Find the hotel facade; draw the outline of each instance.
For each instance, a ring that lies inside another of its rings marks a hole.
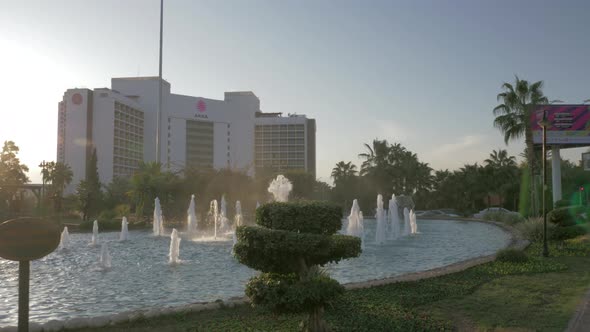
[[[160,160],[164,168],[175,171],[191,168],[231,169],[245,172],[250,175],[261,169],[270,169],[280,171],[292,169],[302,170],[315,175],[315,134],[316,129],[315,120],[302,115],[292,115],[284,116],[280,113],[263,113],[260,109],[260,101],[254,93],[248,91],[238,92],[225,92],[223,100],[181,95],[172,93],[170,84],[162,79],[162,103],[160,127]],[[83,89],[67,89],[58,105],[58,128],[57,161],[70,165],[73,172],[73,181],[66,189],[66,193],[73,193],[77,184],[86,177],[86,162],[96,148],[99,175],[102,183],[109,183],[114,177],[131,177],[141,162],[156,161],[156,146],[158,91],[158,77],[112,78],[111,88]]]

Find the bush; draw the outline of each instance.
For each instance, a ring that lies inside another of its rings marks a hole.
[[[585,228],[581,226],[577,225],[562,227],[558,227],[554,229],[550,236],[551,239],[561,241],[578,237],[579,236],[587,234],[587,232]]]
[[[98,222],[99,232],[102,231],[113,231],[120,230],[121,228],[121,221],[112,219],[110,220],[100,220],[99,218]],[[88,220],[81,223],[80,224],[79,229],[83,231],[91,231],[93,227],[93,220]]]
[[[326,234],[332,234],[340,230],[342,221],[342,211],[341,207],[335,204],[327,202],[307,201],[300,201],[287,203],[281,202],[276,202],[265,204],[256,209],[256,223],[261,226],[278,230],[283,230],[303,233]]]
[[[269,273],[264,273],[251,279],[246,286],[245,294],[249,297],[254,305],[271,306],[278,312],[299,312],[331,302],[331,300],[344,293],[344,287],[335,280],[325,276],[315,276],[308,280],[300,281],[296,273],[285,275]]]
[[[521,233],[523,237],[532,242],[543,241],[543,219],[539,218],[531,217],[524,221],[515,225],[515,228]],[[548,222],[547,225],[548,238],[552,234],[553,230],[557,227],[553,224]]]
[[[555,201],[554,207],[555,209],[559,208],[566,207],[570,206],[570,202],[571,201],[562,199],[556,202]]]
[[[525,252],[521,250],[509,248],[499,250],[496,256],[496,260],[501,262],[518,263],[524,263],[528,261],[528,258]]]
[[[492,211],[494,212],[488,212],[484,214],[483,218],[484,220],[488,220],[500,222],[512,225],[517,223],[523,221],[524,218],[520,215],[509,213],[505,213],[497,211]]]
[[[117,217],[129,217],[130,215],[131,209],[129,204],[120,204],[115,207],[114,211]]]
[[[112,220],[117,216],[115,212],[115,211],[108,209],[110,210],[104,210],[99,214],[98,219],[100,221],[107,221],[107,222]]]
[[[512,225],[523,221],[525,219],[519,214],[512,214],[506,213],[504,214],[503,214],[500,221],[507,224]]]
[[[356,237],[344,235],[338,235],[328,236],[316,234],[290,232],[282,230],[273,230],[257,226],[243,226],[237,228],[237,237],[238,241],[234,247],[234,254],[241,263],[253,268],[265,272],[292,273],[300,271],[300,258],[305,256],[305,263],[313,265],[322,265],[332,262],[337,262],[342,259],[358,256],[361,252],[360,239]]]
[[[495,211],[491,212],[486,212],[483,216],[483,220],[492,221],[500,221],[503,214],[503,213]]]
[[[256,277],[251,278],[246,288],[246,294],[254,305],[261,305],[279,312],[287,311],[292,312],[308,311],[307,328],[312,331],[327,329],[323,317],[324,306],[343,293],[344,289],[338,282],[319,270],[318,265],[358,256],[361,251],[361,242],[359,238],[345,235],[333,235],[341,228],[342,218],[342,211],[339,206],[330,203],[318,202],[301,202],[281,203],[277,202],[263,205],[256,210],[256,221],[259,226],[241,226],[236,229],[237,242],[232,250],[239,262],[264,273]]]
[[[547,214],[547,219],[552,223],[559,226],[563,227],[572,226],[576,224],[575,219],[572,215],[572,211],[570,211],[570,207],[563,207],[561,208],[555,209],[551,211]]]

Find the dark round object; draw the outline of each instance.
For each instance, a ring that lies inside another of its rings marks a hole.
[[[19,218],[0,223],[0,257],[14,261],[29,261],[39,259],[47,255],[55,250],[59,244],[60,240],[60,230],[56,225],[49,221],[37,218]]]

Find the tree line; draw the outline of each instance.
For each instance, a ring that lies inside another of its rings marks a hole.
[[[538,106],[560,101],[551,101],[543,94],[543,81],[531,83],[516,77],[514,84],[504,83],[497,97],[500,104],[493,109],[495,117],[493,125],[501,131],[506,143],[524,138],[526,147],[523,153],[525,161],[519,164],[504,150],[495,150],[481,163],[467,164],[456,170],[433,170],[428,164],[419,160],[417,155],[398,143],[390,143],[386,140],[375,140],[370,144],[365,144],[365,151],[358,154],[362,161],[359,168],[350,161],[337,163],[332,170],[333,186],[317,180],[310,174],[299,171],[282,172],[295,183],[292,198],[331,200],[348,208],[357,197],[363,210],[369,211],[374,208],[377,192],[388,198],[391,194],[412,196],[418,209],[453,208],[468,214],[490,205],[500,205],[512,210],[518,210],[524,215],[538,215],[540,211],[540,148],[533,144],[530,117]],[[43,207],[51,206],[52,213],[76,210],[84,219],[93,218],[102,213],[119,215],[132,213],[139,219],[149,215],[153,206],[153,198],[159,197],[172,216],[184,214],[188,199],[192,193],[197,196],[199,209],[206,209],[210,201],[225,195],[228,203],[240,199],[246,209],[253,209],[257,202],[265,202],[270,198],[266,188],[270,180],[279,172],[264,170],[251,177],[241,172],[228,169],[217,170],[188,168],[176,173],[165,170],[157,163],[142,163],[131,178],[116,178],[109,184],[101,184],[96,166],[96,150],[87,161],[86,178],[77,185],[76,195],[64,197],[64,188],[72,182],[72,172],[68,165],[50,161],[43,170],[43,181],[46,186]],[[28,167],[22,164],[17,156],[19,149],[13,141],[6,141],[0,154],[0,214],[21,209],[18,186],[28,182]],[[590,178],[582,168],[567,161],[562,161],[563,197],[568,199],[580,193],[579,187],[590,183]]]

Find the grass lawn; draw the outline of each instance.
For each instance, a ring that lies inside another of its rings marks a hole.
[[[581,241],[572,241],[564,243],[552,243],[550,249],[552,257],[545,259],[538,257],[541,250],[537,243],[526,250],[530,258],[527,263],[492,262],[450,275],[420,281],[399,283],[366,289],[347,291],[345,295],[326,310],[326,319],[334,331],[452,331],[456,330],[473,331],[563,331],[574,312],[576,306],[590,286],[590,243]],[[296,331],[305,315],[278,315],[245,306],[188,314],[178,314],[154,319],[144,320],[96,330],[105,331]],[[82,331],[95,331],[90,328]]]

